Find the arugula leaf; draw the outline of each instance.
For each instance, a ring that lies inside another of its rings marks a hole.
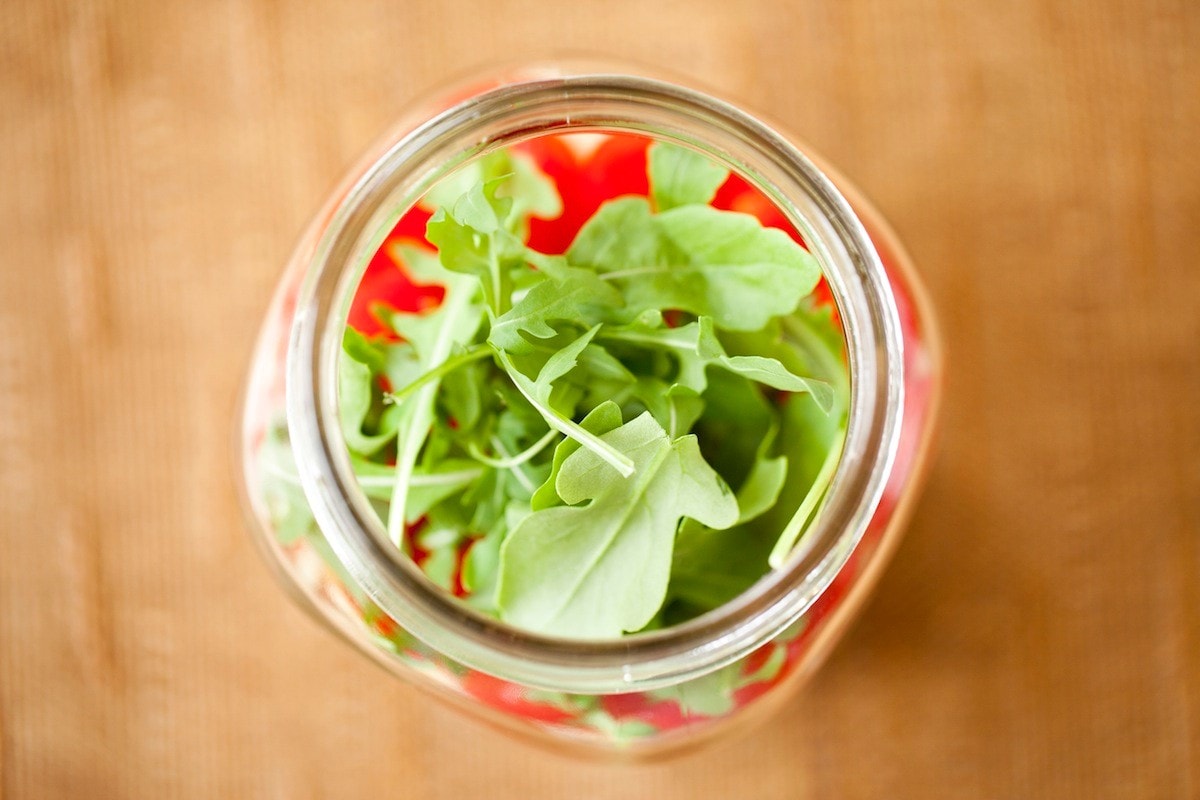
[[[602,708],[596,708],[588,711],[581,717],[581,721],[591,729],[595,730],[620,747],[637,740],[642,740],[660,733],[659,727],[647,722],[637,719],[618,719]]]
[[[655,207],[661,212],[677,206],[692,204],[709,205],[719,188],[729,176],[729,170],[701,154],[690,149],[660,141],[652,144],[648,149],[648,174],[651,194]]]
[[[498,151],[467,165],[430,192],[426,198],[438,207],[427,225],[426,238],[437,247],[444,267],[452,271],[473,275],[480,280],[488,306],[495,317],[509,310],[513,288],[512,271],[524,265],[527,217],[554,218],[563,212],[561,200],[552,182],[526,157],[512,151]]]
[[[791,465],[780,496],[799,499],[798,505],[777,503],[753,525],[772,532],[777,541],[770,554],[769,567],[781,566],[815,514],[837,467],[845,436],[850,396],[849,376],[842,356],[843,340],[828,309],[810,309],[786,319],[783,325],[786,337],[769,328],[756,334],[733,334],[726,337],[736,349],[771,353],[794,369],[801,369],[826,379],[832,388],[832,408],[817,408],[813,398],[802,395],[789,396],[782,406],[780,442]]]
[[[598,336],[602,339],[643,348],[659,348],[669,353],[676,359],[678,370],[675,380],[678,384],[698,392],[703,392],[707,384],[706,369],[710,359],[699,350],[700,325],[695,322],[675,328],[663,326],[661,316],[653,323],[634,322],[623,326],[605,326]]]
[[[643,628],[661,607],[666,593],[676,529],[680,517],[690,517],[717,529],[727,527],[737,520],[737,504],[731,491],[701,456],[694,435],[672,440],[648,413],[602,436],[604,441],[633,460],[637,472],[631,477],[620,476],[594,452],[582,448],[564,459],[556,481],[557,494],[570,505],[539,510],[526,517],[509,536],[501,550],[498,604],[503,620],[549,634],[577,638],[606,638]]]
[[[550,474],[542,485],[533,494],[531,500],[531,509],[535,511],[562,504],[555,488],[555,483],[564,461],[581,446],[577,440],[565,437],[557,446],[554,452]],[[607,401],[595,407],[579,424],[582,428],[598,436],[605,434],[621,426],[623,421],[620,409],[615,402]]]
[[[711,318],[702,316],[698,321],[699,331],[696,348],[701,359],[708,363],[714,363],[728,370],[760,383],[785,391],[809,393],[821,409],[829,412],[834,402],[834,388],[824,381],[802,377],[791,372],[778,359],[760,356],[728,356],[716,336]]]
[[[611,309],[622,305],[621,296],[611,285],[603,281],[589,270],[565,267],[556,270],[531,289],[506,312],[492,323],[488,341],[493,346],[515,354],[532,352],[533,346],[522,334],[541,339],[554,337],[557,332],[548,322],[558,320],[568,320],[589,327],[603,321],[609,316]]]
[[[674,384],[666,391],[667,411],[667,422],[665,426],[670,436],[675,438],[690,431],[703,412],[704,406],[704,401],[700,394],[685,386]]]
[[[728,356],[716,335],[712,318],[702,315],[697,321],[677,328],[653,327],[637,323],[619,327],[606,326],[600,337],[628,343],[664,348],[678,360],[679,370],[676,380],[680,385],[697,392],[703,392],[707,385],[706,368],[712,364],[777,389],[794,392],[809,392],[822,409],[831,409],[833,401],[833,387],[823,381],[799,376],[790,371],[778,359],[759,356]]]
[[[711,716],[721,716],[730,712],[735,706],[734,692],[741,664],[733,664],[693,679],[651,691],[650,696],[664,700],[674,700],[686,714]]]
[[[444,527],[433,525],[426,525],[416,535],[416,544],[429,553],[420,566],[425,575],[441,588],[449,591],[453,588],[455,571],[458,561],[458,549],[463,538],[461,533],[452,527]]]
[[[756,526],[739,525],[723,531],[696,525],[682,528],[676,544],[670,579],[667,616],[677,622],[717,608],[745,592],[769,571],[768,556],[777,538],[778,531],[763,530]],[[681,607],[687,608],[686,614],[678,615],[672,611]]]
[[[750,331],[761,329],[774,317],[791,313],[816,284],[821,272],[814,258],[781,230],[765,228],[753,216],[696,205],[680,206],[654,216],[646,199],[634,197],[607,202],[582,228],[566,254],[571,265],[594,268],[606,280],[615,281],[625,297],[627,311],[635,315],[648,309],[676,309],[713,318],[717,328]]]
[[[510,270],[524,262],[525,245],[506,225],[512,209],[512,200],[496,196],[497,183],[487,184],[478,184],[457,200],[449,210],[444,206],[438,209],[427,223],[426,238],[437,247],[442,266],[447,270],[474,276],[479,280],[487,304],[493,315],[499,316],[508,310],[511,300],[512,283]]]
[[[531,216],[547,219],[557,218],[562,212],[562,202],[552,180],[544,174],[528,155],[512,150],[499,150],[468,163],[435,185],[425,196],[424,203],[435,208],[452,205],[477,184],[498,183],[497,196],[512,200],[511,216],[520,218]]]
[[[316,532],[316,524],[302,487],[290,442],[286,421],[280,420],[267,427],[259,457],[262,493],[272,519],[275,535],[281,543],[286,545]]]
[[[757,459],[757,448],[774,423],[778,413],[773,403],[769,402],[753,382],[732,372],[714,370],[710,376],[709,387],[703,395],[705,406],[693,429],[699,439],[701,449],[706,458],[731,486],[737,487],[742,485]],[[816,413],[820,413],[813,402],[804,395],[797,395],[807,400]]]
[[[688,520],[679,529],[669,591],[673,598],[684,600],[701,611],[710,610],[732,599],[747,589],[767,572],[768,552],[774,537],[746,529],[744,525],[765,513],[775,505],[787,475],[788,463],[786,456],[770,457],[779,429],[774,419],[756,451],[756,461],[736,493],[739,509],[737,526],[720,532]]]
[[[401,268],[406,275],[417,287],[442,286],[446,278],[446,272],[440,261],[439,254],[424,244],[411,239],[389,239],[385,246],[390,259]]]
[[[354,360],[366,366],[374,373],[386,372],[388,365],[388,358],[382,347],[378,342],[374,342],[352,327],[347,326],[343,335],[343,350]]]
[[[636,269],[649,270],[654,267],[669,267],[682,261],[684,257],[663,235],[657,226],[648,199],[641,197],[625,197],[605,202],[580,229],[566,254],[567,262],[574,266],[590,268],[601,274],[614,273]],[[641,303],[634,314],[646,309],[674,308],[678,306],[669,305],[663,306]]]
[[[343,436],[350,451],[358,455],[369,456],[379,451],[396,436],[395,426],[386,425],[373,434],[365,431],[369,418],[374,417],[378,422],[381,394],[377,381],[377,373],[386,363],[386,357],[360,334],[347,326],[343,343],[344,357],[339,360],[338,391],[341,412],[340,419]]]
[[[496,590],[500,558],[500,549],[507,534],[518,525],[523,518],[532,512],[527,501],[512,499],[504,508],[503,515],[498,519],[489,532],[472,543],[463,560],[462,580],[464,588],[471,594],[467,601],[478,608],[496,616]]]
[[[775,505],[787,475],[788,461],[786,456],[769,457],[778,433],[778,425],[774,422],[759,446],[755,463],[746,479],[737,491],[739,510],[738,524],[748,522],[762,515]]]
[[[578,441],[584,447],[593,452],[623,475],[628,476],[634,471],[634,465],[630,458],[552,407],[549,402],[553,382],[564,375],[575,366],[578,356],[599,329],[598,324],[552,356],[543,367],[536,380],[532,380],[518,370],[510,355],[502,350],[497,350],[497,357],[516,386],[526,398],[542,415],[549,426]]]
[[[764,227],[752,216],[701,206],[685,206],[663,212],[656,220],[660,229],[670,242],[685,254],[687,261],[683,268],[656,274],[635,296],[645,295],[651,307],[677,308],[700,315],[711,315],[717,327],[735,330],[758,330],[774,317],[791,313],[802,298],[812,291],[821,273],[815,259],[782,231]],[[626,298],[630,305],[639,306],[637,299]]]
[[[770,566],[774,568],[781,567],[804,531],[804,528],[816,511],[831,481],[841,455],[846,433],[842,429],[831,444],[824,460],[802,502],[780,535],[768,559]]]
[[[480,314],[472,309],[473,287],[462,279],[452,277],[447,283],[447,292],[442,304],[435,312],[425,315],[414,315],[394,319],[393,327],[408,340],[418,355],[421,366],[427,371],[435,369],[448,358],[455,345],[462,345],[472,339],[481,322]],[[407,498],[414,467],[433,423],[435,399],[440,379],[428,381],[414,394],[397,405],[399,417],[397,432],[396,481],[393,488],[387,522],[389,537],[398,547],[403,545]]]
[[[554,219],[561,215],[563,210],[562,201],[553,181],[537,167],[533,159],[522,153],[515,151],[507,151],[511,162],[511,177],[499,194],[513,198],[515,213],[546,219]]]
[[[442,390],[438,396],[438,403],[448,419],[452,419],[459,430],[471,431],[479,422],[484,413],[485,405],[484,391],[486,390],[490,365],[477,362],[473,362],[447,372],[442,378]]]
[[[571,372],[572,378],[585,383],[587,404],[593,408],[625,390],[636,381],[636,377],[620,360],[616,358],[605,348],[594,342],[588,345],[580,354],[577,370]],[[580,371],[586,375],[578,377]]]

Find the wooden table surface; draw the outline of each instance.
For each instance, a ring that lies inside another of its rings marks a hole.
[[[0,2],[0,664],[0,797],[13,798],[818,798],[1200,798],[1200,7],[1193,2],[876,0],[780,3],[723,0],[590,3],[205,0],[194,2]],[[951,360],[941,453],[908,537],[861,620],[808,690],[767,726],[717,749],[652,767],[618,768],[567,761],[504,738],[449,713],[339,644],[284,599],[242,530],[230,453],[236,396],[259,318],[296,234],[355,155],[421,90],[486,59],[529,56],[553,44],[674,68],[772,115],[803,136],[874,198],[908,243],[939,307]]]

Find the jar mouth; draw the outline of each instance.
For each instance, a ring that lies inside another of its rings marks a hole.
[[[734,661],[783,632],[807,610],[837,574],[866,530],[890,473],[898,443],[903,397],[902,339],[892,291],[873,243],[845,198],[808,158],[772,128],[729,104],[691,89],[641,76],[596,72],[562,75],[534,69],[508,83],[480,91],[401,136],[361,175],[335,208],[310,259],[298,297],[288,354],[287,405],[290,433],[303,486],[320,529],[346,570],[381,609],[425,644],[466,665],[522,684],[566,692],[607,693],[653,688],[703,674]],[[842,454],[819,513],[785,562],[729,603],[679,625],[611,640],[580,640],[542,636],[481,614],[437,587],[392,543],[353,475],[339,420],[336,376],[350,301],[367,264],[401,216],[438,181],[469,160],[499,148],[549,133],[625,131],[694,147],[726,165],[770,198],[801,234],[829,284],[843,322],[851,382],[847,429]]]

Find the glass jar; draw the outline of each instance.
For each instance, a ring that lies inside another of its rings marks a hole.
[[[535,66],[498,72],[413,111],[368,152],[313,221],[296,249],[270,307],[253,359],[242,418],[243,486],[248,519],[262,550],[298,603],[378,663],[451,704],[515,731],[584,751],[639,757],[698,743],[775,709],[819,665],[862,603],[897,543],[922,479],[940,395],[940,348],[928,302],[907,257],[890,228],[849,183],[768,125],[719,99],[658,79],[583,67]],[[587,642],[537,636],[480,615],[435,586],[390,541],[353,477],[338,421],[337,366],[350,302],[367,265],[404,212],[454,168],[499,147],[562,132],[633,132],[694,147],[726,165],[770,199],[798,231],[821,266],[842,323],[851,390],[846,439],[823,503],[786,563],[728,604],[684,624],[611,641]]]

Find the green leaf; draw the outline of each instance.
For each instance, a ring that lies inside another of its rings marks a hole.
[[[388,359],[386,353],[379,343],[374,342],[352,327],[346,326],[343,337],[343,350],[354,360],[367,366],[371,371],[376,373],[385,372],[388,366]]]
[[[578,363],[587,373],[587,380],[589,385],[599,382],[610,384],[626,384],[631,383],[637,379],[622,362],[610,354],[608,350],[592,341],[580,354]]]
[[[554,486],[563,462],[581,446],[577,440],[565,437],[557,446],[554,452],[551,471],[545,482],[534,493],[531,500],[531,507],[534,511],[558,505],[562,503]],[[615,402],[608,401],[597,406],[580,422],[580,426],[591,433],[600,436],[621,426],[623,421],[620,409]]]
[[[513,286],[512,271],[524,266],[527,221],[530,216],[553,218],[562,213],[561,200],[552,181],[539,170],[528,157],[511,151],[497,151],[464,167],[434,188],[426,199],[438,207],[427,225],[426,238],[437,247],[442,265],[450,271],[473,275],[480,281],[486,302],[495,317],[510,309]]]
[[[280,421],[268,427],[258,458],[261,477],[261,492],[270,516],[275,537],[282,544],[286,545],[317,532],[316,524],[302,486],[289,438],[286,422]]]
[[[821,408],[829,410],[833,403],[833,387],[824,381],[799,376],[790,371],[776,358],[757,356],[728,356],[716,334],[712,317],[702,316],[695,322],[675,328],[653,327],[637,323],[617,327],[605,326],[600,334],[601,338],[630,344],[663,348],[678,360],[679,370],[675,380],[682,386],[697,392],[703,392],[707,384],[706,368],[711,365],[717,366],[777,389],[794,392],[809,392]]]
[[[438,248],[441,264],[448,271],[470,275],[478,279],[488,306],[496,317],[502,314],[510,307],[512,286],[511,270],[524,262],[525,244],[504,225],[512,209],[511,199],[496,197],[496,184],[476,184],[450,207],[439,208],[427,223],[426,238]]]
[[[739,688],[748,685],[774,680],[779,674],[788,661],[788,649],[781,639],[777,639],[765,646],[770,648],[770,653],[760,668],[750,675],[742,675],[739,679],[738,684]]]
[[[782,338],[777,332],[766,331],[756,334],[734,334],[724,337],[735,350],[771,353],[791,369],[802,369],[827,381],[834,388],[832,409],[826,411],[818,408],[809,396],[798,394],[787,397],[781,408],[780,451],[789,460],[789,471],[779,496],[790,499],[789,503],[780,502],[750,524],[776,540],[770,559],[770,566],[781,565],[813,519],[836,468],[845,434],[850,396],[849,374],[842,354],[844,344],[836,323],[827,309],[807,309],[784,320]]]
[[[736,492],[739,506],[739,524],[745,523],[762,515],[775,505],[786,479],[788,465],[787,456],[769,457],[777,435],[778,425],[773,425],[761,442],[757,452],[757,459],[745,481]]]
[[[689,432],[704,408],[703,398],[696,392],[679,384],[673,384],[651,375],[638,377],[632,387],[621,397],[622,409],[626,416],[635,416],[643,411],[648,411],[673,439]]]
[[[410,482],[406,513],[406,522],[410,524],[422,517],[434,506],[446,498],[458,493],[478,479],[482,473],[476,466],[465,460],[455,459],[440,461],[435,471],[415,470]]]
[[[617,284],[625,298],[627,313],[634,315],[650,309],[675,309],[713,318],[717,328],[750,331],[761,329],[774,317],[790,314],[814,287],[821,274],[815,259],[781,230],[764,228],[755,217],[696,205],[676,207],[654,216],[645,198],[622,198],[605,204],[583,227],[566,255],[572,265],[592,268]]]
[[[780,358],[786,362],[794,364],[803,372],[824,380],[834,387],[838,400],[837,407],[844,408],[848,405],[850,388],[849,375],[845,354],[845,343],[840,326],[835,320],[833,309],[826,306],[814,306],[805,302],[799,312],[782,321],[781,332],[776,346],[781,348]],[[762,342],[756,342],[756,346],[762,346]]]
[[[672,440],[648,413],[602,436],[605,443],[628,455],[637,467],[632,478],[620,475],[592,451],[581,449],[565,458],[556,481],[557,494],[569,505],[533,512],[510,534],[502,549],[498,600],[503,620],[546,634],[578,638],[607,638],[643,628],[660,608],[665,597],[675,534],[680,518],[689,517],[718,529],[735,523],[738,507],[731,491],[701,456],[694,435]]]
[[[737,527],[718,531],[688,520],[681,527],[677,538],[669,590],[672,596],[686,601],[701,610],[709,610],[729,601],[747,589],[766,572],[769,546],[772,539],[745,529],[744,524],[764,514],[775,505],[786,478],[788,465],[786,456],[770,457],[779,427],[773,422],[771,427],[758,446],[755,463],[736,493],[739,509]]]
[[[843,430],[828,449],[824,460],[802,502],[785,527],[769,557],[769,564],[774,568],[782,567],[792,549],[803,533],[806,526],[815,513],[832,479],[840,458],[845,435]]]
[[[612,309],[622,305],[621,296],[611,285],[601,280],[590,270],[564,267],[549,275],[515,303],[511,309],[493,322],[488,340],[493,346],[516,354],[533,352],[533,346],[522,334],[545,340],[556,335],[557,331],[548,323],[562,319],[588,328],[608,318]]]
[[[702,414],[704,409],[704,400],[698,393],[688,387],[677,384],[670,387],[666,394],[668,407],[666,428],[672,438],[688,433]]]
[[[728,356],[716,336],[711,318],[702,317],[698,320],[699,330],[697,351],[702,359],[709,363],[713,363],[749,379],[784,391],[797,392],[808,392],[823,410],[828,411],[833,407],[834,389],[830,384],[820,380],[802,377],[791,372],[778,359],[761,356]]]
[[[442,390],[438,396],[438,402],[447,417],[454,420],[460,430],[470,431],[478,424],[484,413],[485,403],[484,393],[488,384],[487,377],[493,365],[480,363],[468,363],[457,369],[448,371],[442,378]]]
[[[454,573],[458,562],[458,547],[462,538],[459,532],[451,528],[428,526],[417,535],[417,544],[429,553],[421,566],[427,577],[443,589],[449,590],[453,588]]]
[[[671,271],[660,271],[643,291],[650,302],[645,306],[677,308],[697,314],[712,316],[717,327],[735,330],[758,330],[774,317],[791,313],[802,298],[811,292],[821,274],[815,259],[782,231],[764,227],[752,216],[700,206],[685,206],[664,212],[656,218],[661,231],[686,256],[686,263]],[[635,300],[626,298],[632,306],[642,305]]]
[[[670,354],[678,365],[678,371],[674,377],[675,383],[701,393],[707,385],[706,368],[711,359],[699,351],[700,327],[696,322],[673,328],[663,325],[660,316],[655,323],[634,322],[623,326],[605,325],[598,336],[603,340],[618,342],[640,348],[658,348]]]
[[[378,420],[382,394],[377,385],[377,377],[370,365],[384,365],[387,359],[378,349],[373,347],[356,331],[347,326],[343,344],[343,356],[339,360],[338,400],[342,432],[347,446],[352,453],[368,456],[377,452],[395,437],[396,431],[393,425],[371,426],[368,420],[373,417]],[[381,427],[375,432],[366,431],[366,427]]]
[[[729,713],[735,706],[734,695],[740,664],[733,664],[690,680],[652,691],[650,695],[659,699],[676,701],[685,714],[717,717]]]
[[[434,207],[450,206],[476,185],[497,181],[496,195],[513,200],[511,214],[521,217],[531,216],[547,219],[557,218],[562,212],[562,202],[552,180],[539,169],[532,159],[522,153],[511,150],[499,150],[468,163],[436,184],[425,196],[425,203]]]
[[[444,285],[452,277],[441,264],[439,254],[422,243],[418,244],[414,240],[398,239],[386,242],[387,253],[393,262],[402,266],[407,277],[417,286]]]
[[[489,534],[475,541],[464,556],[462,576],[463,587],[469,592],[467,603],[477,609],[490,614],[496,614],[495,588],[498,571],[500,548],[503,542],[505,531],[501,530]]]
[[[726,530],[717,530],[699,525],[684,525],[676,544],[669,585],[669,595],[672,608],[682,603],[690,607],[685,619],[715,609],[741,595],[769,571],[768,557],[778,534],[742,525]]]
[[[656,208],[661,212],[677,206],[692,204],[709,205],[719,188],[729,176],[729,170],[698,152],[665,142],[656,142],[648,148],[648,172],[651,194]]]
[[[546,219],[554,219],[562,215],[563,207],[561,198],[552,179],[539,169],[531,157],[511,149],[508,153],[510,160],[511,176],[499,192],[501,196],[512,197],[514,204],[514,212],[522,216],[530,216]]]
[[[447,360],[456,346],[463,346],[473,338],[482,321],[480,311],[470,303],[474,293],[469,282],[455,276],[448,284],[445,299],[435,312],[425,315],[395,316],[393,325],[409,342],[418,355],[421,368],[426,372],[434,370]],[[403,545],[409,486],[417,460],[433,424],[435,399],[440,379],[425,381],[421,388],[398,404],[396,474],[387,521],[389,537],[398,547]]]
[[[641,197],[625,197],[605,202],[581,228],[566,254],[570,265],[589,268],[601,273],[609,273],[636,268],[668,267],[681,261],[684,255],[672,247],[656,225],[648,199]],[[645,309],[675,308],[671,305],[661,306],[650,304],[639,304],[635,314]]]
[[[536,380],[532,380],[518,370],[508,353],[502,350],[497,351],[497,357],[516,386],[526,398],[542,415],[549,426],[578,441],[584,447],[593,452],[623,475],[631,475],[634,469],[633,462],[628,457],[551,406],[550,397],[554,381],[563,376],[575,366],[578,356],[591,340],[600,326],[595,326],[556,353],[545,363]]]
[[[462,582],[469,595],[466,602],[474,607],[489,614],[497,615],[496,592],[498,579],[501,547],[508,533],[517,526],[522,519],[531,513],[528,503],[513,499],[505,507],[503,515],[486,535],[472,543],[463,560]]]
[[[619,747],[624,747],[633,742],[656,736],[661,732],[659,728],[650,723],[635,719],[623,719],[619,720],[601,708],[588,711],[581,719],[589,728],[602,734]]]
[[[703,396],[705,403],[702,415],[694,426],[703,454],[731,486],[742,486],[757,459],[757,448],[775,422],[779,410],[765,398],[758,385],[737,374],[722,370],[713,370],[710,375],[709,386]],[[820,413],[812,402],[808,401],[816,413]],[[808,400],[806,395],[796,396]]]

